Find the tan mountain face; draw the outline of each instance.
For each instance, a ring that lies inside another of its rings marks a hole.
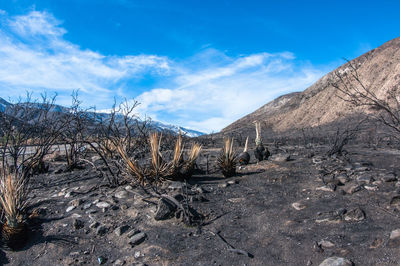
[[[222,132],[239,131],[243,128],[247,128],[254,127],[252,122],[256,120],[261,121],[264,126],[272,127],[273,131],[283,131],[296,128],[313,127],[330,123],[350,115],[354,115],[358,112],[372,112],[366,107],[359,107],[355,108],[349,103],[340,98],[341,93],[330,84],[338,80],[336,73],[343,73],[351,70],[349,63],[346,63],[334,71],[330,72],[304,91],[284,95],[268,103],[252,113],[238,120],[222,130]],[[379,47],[368,52],[349,62],[356,68],[362,82],[381,99],[386,99],[388,91],[400,85],[400,37],[388,42]]]

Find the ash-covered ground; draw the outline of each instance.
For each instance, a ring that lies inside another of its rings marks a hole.
[[[30,225],[29,242],[21,251],[11,251],[3,247],[0,255],[2,264],[19,265],[251,265],[318,265],[330,257],[332,262],[325,261],[329,265],[400,265],[400,178],[399,167],[400,151],[388,148],[373,149],[360,145],[346,147],[347,155],[332,157],[325,156],[328,146],[314,146],[308,149],[300,146],[284,146],[277,150],[270,147],[272,154],[268,161],[256,162],[253,155],[249,165],[237,168],[237,176],[225,179],[214,166],[219,149],[205,149],[198,160],[200,171],[187,182],[165,182],[162,186],[164,192],[191,210],[198,220],[190,226],[183,222],[183,214],[172,209],[168,214],[170,205],[164,206],[158,198],[150,196],[141,189],[128,183],[116,188],[110,188],[105,180],[88,164],[84,169],[65,172],[65,162],[51,161],[49,173],[32,177],[31,210],[36,214]],[[342,264],[332,264],[336,261],[342,260]]]

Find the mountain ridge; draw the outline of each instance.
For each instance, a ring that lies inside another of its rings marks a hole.
[[[226,133],[234,131],[239,131],[253,127],[252,122],[256,120],[278,132],[293,129],[298,129],[308,127],[314,127],[328,124],[358,112],[368,113],[371,111],[364,107],[360,107],[354,108],[347,102],[337,96],[338,90],[332,86],[333,82],[337,81],[336,73],[343,73],[350,70],[350,64],[357,67],[357,71],[363,83],[381,98],[386,97],[388,91],[399,83],[400,79],[400,36],[385,43],[377,48],[373,49],[354,59],[340,66],[322,77],[312,85],[303,91],[283,95],[271,101],[249,114],[243,117],[224,128],[220,133]]]

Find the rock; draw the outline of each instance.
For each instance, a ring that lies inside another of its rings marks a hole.
[[[382,176],[381,175],[381,180],[384,182],[393,182],[397,181],[397,178],[395,174],[391,173],[390,174],[386,174]]]
[[[292,204],[292,207],[297,210],[301,210],[306,208],[306,206],[301,202],[296,202]]]
[[[127,237],[130,238],[135,235],[141,232],[139,231],[141,230],[135,229],[133,229],[127,233]]]
[[[326,259],[318,266],[353,266],[353,263],[349,260],[344,258],[338,257],[330,257]]]
[[[80,206],[83,202],[83,200],[81,199],[75,199],[73,200],[69,203],[72,207],[73,206],[77,207]]]
[[[345,184],[350,181],[350,178],[345,174],[341,174],[335,177],[337,178],[335,179],[339,180],[340,183]]]
[[[146,239],[146,234],[144,233],[139,233],[134,235],[130,238],[128,243],[133,247],[140,244],[141,243]]]
[[[102,226],[98,226],[96,230],[96,234],[101,236],[106,234],[108,231],[108,227],[104,225],[100,225]]]
[[[286,154],[275,154],[270,157],[272,161],[279,162],[289,161],[291,160],[290,155]]]
[[[341,185],[343,185],[335,176],[331,175],[325,175],[327,176],[323,176],[322,179],[325,185],[326,184],[332,184],[336,186]]]
[[[384,241],[382,240],[384,239],[376,238],[372,243],[369,248],[373,249],[378,248],[382,245]]]
[[[362,175],[358,177],[357,178],[357,182],[364,184],[369,184],[373,182],[374,181],[375,181],[371,176],[367,175]]]
[[[113,263],[113,266],[121,266],[126,264],[126,261],[118,259]]]
[[[177,206],[173,203],[163,198],[158,201],[157,211],[154,217],[155,220],[165,220],[173,217],[177,208]]]
[[[389,247],[399,247],[400,245],[400,229],[396,229],[391,232],[388,244]]]
[[[123,234],[129,229],[129,225],[122,225],[124,226],[120,226],[115,229],[114,232],[117,236],[121,236]]]
[[[398,195],[393,197],[392,198],[390,202],[390,205],[393,207],[400,209],[400,196]]]
[[[232,185],[239,183],[236,181],[238,180],[229,180],[227,183],[227,184]]]
[[[217,186],[220,188],[225,188],[229,186],[230,185],[226,182],[222,183]]]
[[[116,193],[115,192],[115,197],[119,199],[123,199],[128,197],[129,195],[127,191],[120,191]]]
[[[326,240],[322,240],[318,242],[318,245],[322,247],[323,248],[331,248],[335,246],[332,242]]]
[[[344,215],[344,220],[350,222],[358,222],[363,220],[366,218],[365,213],[362,209],[358,208],[356,208],[346,212]]]
[[[91,223],[89,226],[89,228],[97,228],[100,224],[100,223],[96,221],[96,222]]]
[[[88,204],[84,204],[82,208],[85,210],[88,209],[92,206],[92,203],[86,203]]]
[[[99,264],[101,265],[106,263],[107,262],[107,258],[106,258],[103,256],[99,256],[98,259],[97,258]]]
[[[336,188],[336,186],[332,184],[330,184],[328,185],[315,188],[317,189],[315,190],[330,192],[334,192]]]
[[[73,228],[78,230],[79,229],[83,228],[84,227],[84,223],[83,221],[78,219],[74,219],[73,222]]]
[[[66,211],[67,213],[75,209],[77,207],[75,206],[70,206],[68,207],[67,207]]]
[[[67,198],[71,197],[75,195],[76,195],[76,193],[72,191],[71,191],[67,193],[66,193],[64,197]]]
[[[344,188],[343,187],[343,191],[344,191],[348,194],[353,194],[361,190],[363,188],[359,185],[355,184],[346,184]]]
[[[170,189],[175,189],[173,190],[182,189],[184,185],[184,183],[183,182],[175,181],[174,182],[170,182],[172,183],[167,187]]]
[[[96,203],[96,206],[99,208],[107,208],[111,206],[109,203],[105,202],[100,202]]]
[[[370,191],[377,191],[378,189],[378,187],[374,185],[365,185],[364,188]]]

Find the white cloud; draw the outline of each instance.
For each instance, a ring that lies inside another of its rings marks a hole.
[[[324,73],[308,64],[298,65],[293,54],[289,53],[279,53],[275,54],[261,53],[236,58],[220,57],[225,59],[221,67],[221,60],[214,66],[202,55],[197,55],[208,64],[202,64],[203,68],[191,71],[194,67],[184,61],[179,67],[180,71],[168,88],[159,88],[144,92],[137,98],[141,103],[140,112],[160,116],[162,111],[164,121],[169,116],[183,126],[190,127],[207,132],[217,131],[243,116],[255,110],[276,97],[284,93],[302,90],[314,83]],[[198,60],[192,60],[197,66],[201,64]]]
[[[1,20],[0,29],[0,96],[4,98],[23,95],[26,90],[37,92],[52,91],[59,93],[58,104],[70,104],[70,91],[80,89],[83,94],[82,100],[88,105],[96,105],[102,109],[111,108],[113,96],[134,97],[141,103],[137,111],[163,121],[207,132],[217,131],[239,118],[253,111],[267,102],[284,93],[305,89],[327,71],[315,69],[312,65],[296,61],[294,54],[289,52],[277,53],[259,53],[233,57],[207,46],[202,52],[182,61],[172,60],[164,56],[152,55],[106,55],[89,50],[85,50],[63,38],[67,30],[61,27],[62,22],[48,12],[32,11],[25,15],[10,17],[0,9]],[[146,92],[138,93],[128,83],[151,77],[152,83]]]
[[[118,88],[119,83],[145,72],[153,71],[159,74],[169,70],[168,58],[152,55],[107,56],[90,50],[83,50],[78,46],[63,39],[66,30],[60,26],[61,22],[46,12],[32,11],[26,15],[7,18],[7,22],[0,27],[0,85],[3,90],[7,88],[8,96],[18,96],[26,90],[35,91],[49,90],[67,93],[78,89],[86,95],[86,99],[93,99],[94,95],[96,100],[112,98]]]

